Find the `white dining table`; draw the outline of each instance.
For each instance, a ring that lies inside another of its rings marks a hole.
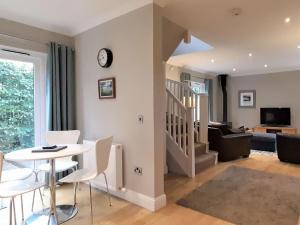
[[[91,146],[89,145],[76,144],[72,145],[67,145],[67,148],[56,152],[41,152],[37,153],[32,151],[36,149],[40,149],[43,147],[38,147],[30,148],[19,150],[9,153],[5,155],[5,160],[10,161],[19,162],[41,160],[49,160],[50,166],[49,180],[50,196],[50,208],[41,210],[42,211],[32,213],[32,215],[25,220],[25,225],[42,225],[46,224],[53,225],[57,225],[63,223],[72,218],[77,214],[78,210],[77,206],[71,205],[56,205],[56,182],[55,161],[56,159],[70,156],[74,156],[82,154],[90,150]]]

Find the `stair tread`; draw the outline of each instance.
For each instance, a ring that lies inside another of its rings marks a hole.
[[[206,144],[201,142],[195,142],[194,144],[195,148],[200,147],[206,147]]]
[[[217,153],[212,151],[208,151],[210,152],[200,155],[196,156],[195,159],[195,163],[199,163],[205,161],[205,160],[209,160],[213,158],[217,157]]]

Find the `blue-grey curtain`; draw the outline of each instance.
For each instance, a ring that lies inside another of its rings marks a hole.
[[[62,130],[71,130],[75,129],[76,124],[75,123],[75,52],[73,48],[52,42],[51,42],[49,47],[48,64],[47,84],[48,120],[48,126],[49,130],[53,130],[57,131]]]
[[[208,93],[208,97],[209,111],[209,120],[212,121],[213,121],[213,80],[209,79],[205,79],[205,85],[206,93]]]
[[[184,72],[183,71],[180,75],[180,81],[182,82],[186,81],[190,81],[191,79],[191,74]]]
[[[49,48],[47,71],[47,100],[48,122],[48,129],[53,131],[68,130],[72,130],[76,129],[75,118],[75,52],[73,48],[52,42],[51,41]],[[68,171],[62,172],[64,173],[57,174],[57,180],[67,175]]]

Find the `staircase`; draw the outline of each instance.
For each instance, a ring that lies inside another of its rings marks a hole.
[[[167,100],[166,119],[167,164],[169,171],[186,175],[192,177],[217,163],[217,152],[208,151],[208,98],[207,94],[198,94],[194,92],[188,84],[166,79],[166,96]]]

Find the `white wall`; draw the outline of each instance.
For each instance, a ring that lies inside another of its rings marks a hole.
[[[158,154],[163,154],[164,145],[162,143],[165,137],[155,136],[155,132],[165,135],[159,130],[155,130],[153,126],[163,127],[163,115],[160,108],[161,104],[156,101],[155,91],[161,92],[161,81],[164,86],[164,79],[163,74],[159,78],[161,67],[154,63],[154,55],[160,56],[161,52],[154,52],[154,44],[160,37],[158,25],[161,21],[155,21],[153,15],[156,8],[151,4],[105,23],[87,31],[75,37],[77,73],[77,97],[77,117],[78,125],[84,139],[95,139],[110,135],[114,135],[114,141],[124,146],[124,179],[126,189],[154,198],[163,195],[163,158]],[[106,77],[116,77],[116,99],[110,100],[98,100],[97,80]],[[110,48],[115,56],[111,67],[107,69],[100,68],[96,58],[98,51],[104,47]],[[133,172],[135,166],[143,167],[143,175],[139,176]],[[142,125],[138,123],[138,115],[144,115],[144,121]]]
[[[260,124],[260,107],[291,107],[291,126],[297,128],[300,132],[300,90],[299,86],[300,82],[300,71],[294,71],[292,72],[286,72],[269,74],[235,77],[230,77],[228,84],[228,97],[229,121],[233,121],[233,126],[236,127],[244,125],[250,128]],[[252,90],[256,90],[256,109],[243,109],[238,107],[238,90]]]

